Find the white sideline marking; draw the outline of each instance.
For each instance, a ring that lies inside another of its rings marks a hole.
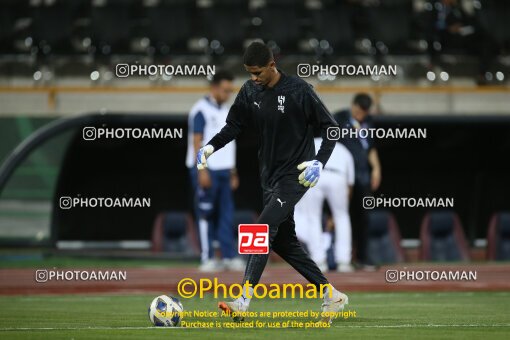
[[[158,329],[208,329],[212,329],[207,327],[162,327],[148,326],[146,327],[22,327],[18,328],[14,327],[4,327],[0,328],[0,331],[32,331],[55,330],[135,330]],[[426,328],[430,327],[435,328],[443,328],[478,327],[510,327],[510,324],[450,324],[452,325],[444,324],[403,324],[399,325],[337,325],[331,326],[337,328]]]
[[[444,324],[404,324],[400,325],[344,325],[335,325],[332,327],[339,328],[425,328],[429,327],[446,328],[450,327],[454,328],[463,327],[510,327],[510,324],[450,324],[452,325]]]

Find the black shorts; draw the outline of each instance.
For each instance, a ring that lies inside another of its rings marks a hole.
[[[281,180],[272,188],[265,188],[263,194],[264,207],[257,223],[269,225],[269,240],[270,248],[281,224],[285,222],[294,225],[293,215],[295,206],[304,195],[308,189],[299,183],[297,177],[294,179]]]

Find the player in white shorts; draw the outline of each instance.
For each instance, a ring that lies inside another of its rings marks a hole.
[[[335,226],[335,258],[338,271],[347,272],[352,271],[351,260],[352,246],[351,225],[349,213],[349,200],[354,180],[354,162],[351,154],[346,147],[337,142],[327,166],[323,170],[321,179],[315,187],[310,189],[297,204],[295,208],[295,220],[297,237],[307,246],[311,257],[321,270],[327,270],[326,253],[331,241],[323,234],[322,226],[323,204],[326,199],[331,209]],[[316,149],[320,146],[321,138],[315,138],[315,145]]]

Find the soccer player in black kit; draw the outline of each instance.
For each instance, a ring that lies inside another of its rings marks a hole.
[[[277,69],[271,50],[264,43],[254,42],[247,49],[244,55],[244,67],[252,76],[241,88],[228,114],[225,126],[197,153],[197,166],[199,170],[207,166],[206,160],[213,152],[218,150],[237,137],[243,129],[254,129],[259,137],[259,149],[258,154],[264,206],[257,223],[269,225],[269,247],[279,255],[318,289],[327,285],[328,281],[300,244],[296,236],[293,217],[294,207],[308,189],[317,183],[322,169],[328,160],[335,146],[335,141],[327,139],[327,128],[339,126],[309,84],[296,76],[288,76]],[[243,283],[258,284],[269,257],[269,254],[253,254],[248,257]],[[322,312],[338,312],[349,302],[347,296],[329,285],[323,290],[324,297]],[[231,302],[220,302],[219,306],[222,310],[230,312],[242,312],[247,311],[254,290],[244,288],[242,296]],[[320,149],[315,155],[314,132],[320,128],[323,139]],[[331,322],[332,317],[326,316],[322,321]]]

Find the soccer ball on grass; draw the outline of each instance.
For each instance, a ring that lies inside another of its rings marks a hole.
[[[152,323],[156,326],[167,327],[179,327],[182,317],[183,307],[181,302],[177,298],[170,296],[162,295],[155,298],[150,305],[148,311],[149,318]]]

